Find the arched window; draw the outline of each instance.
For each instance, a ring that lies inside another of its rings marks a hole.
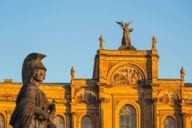
[[[92,128],[92,121],[90,117],[86,116],[84,116],[81,121],[81,128]]]
[[[134,107],[130,105],[124,105],[120,110],[120,116],[119,114],[120,118],[119,121],[120,119],[120,128],[136,128],[136,111]]]
[[[5,119],[3,115],[1,113],[0,115],[0,128],[5,128]]]
[[[59,115],[57,115],[56,118],[56,123],[55,123],[57,128],[65,128],[65,122],[63,117]]]
[[[163,124],[165,126],[162,128],[176,128],[176,122],[172,117],[168,116],[169,117],[166,117]]]

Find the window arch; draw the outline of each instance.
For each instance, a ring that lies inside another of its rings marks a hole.
[[[5,128],[5,120],[4,116],[0,113],[0,128]]]
[[[134,107],[130,105],[124,105],[120,110],[119,116],[120,118],[119,117],[120,122],[120,126],[118,127],[123,128],[136,128],[136,111]]]
[[[174,118],[170,116],[166,117],[163,124],[163,128],[176,128],[176,122]]]
[[[56,115],[56,120],[55,125],[56,123],[56,128],[65,128],[65,122],[63,117],[59,115]]]
[[[92,124],[92,119],[88,116],[84,116],[83,118],[82,116],[81,124],[81,128],[92,128],[93,127]]]

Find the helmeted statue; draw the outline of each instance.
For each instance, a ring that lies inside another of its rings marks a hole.
[[[11,117],[10,123],[13,127],[14,128],[56,128],[56,127],[51,121],[49,118],[51,114],[52,111],[55,111],[55,104],[53,103],[49,103],[43,91],[39,89],[39,87],[41,83],[45,78],[46,69],[42,62],[40,61],[46,56],[42,54],[36,53],[30,53],[25,59],[23,63],[22,72],[22,77],[23,85],[17,97],[16,102],[16,106],[14,111]]]
[[[135,49],[131,44],[130,32],[134,31],[133,30],[132,28],[129,28],[129,24],[130,25],[132,21],[128,22],[130,23],[116,22],[116,23],[120,25],[123,31],[123,35],[121,43],[121,45],[120,49],[134,49],[135,51]]]

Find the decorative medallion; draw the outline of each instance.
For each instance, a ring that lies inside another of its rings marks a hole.
[[[159,99],[159,103],[164,104],[168,104],[174,106],[175,105],[179,105],[179,100],[177,95],[172,91],[164,91],[164,92],[160,94]]]
[[[135,85],[139,82],[138,81],[143,79],[142,75],[140,71],[134,67],[127,65],[126,66],[122,66],[120,67],[116,70],[114,72],[111,78],[111,84],[116,85]]]

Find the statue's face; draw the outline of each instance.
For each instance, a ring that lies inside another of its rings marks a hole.
[[[38,82],[42,82],[45,78],[46,71],[43,69],[34,69],[34,72],[33,79],[37,81]]]

